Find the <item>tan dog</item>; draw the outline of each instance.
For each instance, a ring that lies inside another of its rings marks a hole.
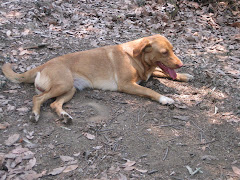
[[[40,108],[43,102],[51,98],[56,97],[56,100],[50,105],[63,120],[63,122],[67,123],[71,122],[72,118],[69,114],[62,109],[63,104],[71,99],[77,89],[81,90],[87,87],[106,90],[117,91],[133,94],[150,98],[162,104],[170,104],[175,103],[173,99],[164,96],[148,88],[140,86],[139,84],[142,80],[147,81],[151,75],[159,77],[169,77],[181,81],[187,81],[193,78],[193,75],[176,73],[173,69],[180,68],[183,64],[173,52],[173,47],[165,37],[158,35],[154,35],[122,44],[111,46],[107,46],[90,50],[68,54],[55,58],[40,66],[21,74],[18,74],[12,71],[11,64],[4,64],[2,70],[6,77],[13,82],[19,83],[23,82],[28,83],[34,83],[38,95],[33,96],[33,106],[31,120],[37,122],[40,115]]]

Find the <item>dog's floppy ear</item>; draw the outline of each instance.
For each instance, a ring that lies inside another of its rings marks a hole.
[[[137,57],[138,56],[143,52],[150,52],[152,51],[152,47],[148,39],[144,38],[133,50],[133,57]]]

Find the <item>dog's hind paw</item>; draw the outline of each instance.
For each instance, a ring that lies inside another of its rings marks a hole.
[[[68,113],[64,112],[62,113],[61,114],[61,121],[65,124],[71,124],[73,119]]]
[[[38,122],[40,115],[36,113],[32,112],[30,116],[30,121],[36,123]]]
[[[161,96],[159,100],[160,103],[164,105],[171,104],[175,103],[174,102],[174,100],[165,96]]]

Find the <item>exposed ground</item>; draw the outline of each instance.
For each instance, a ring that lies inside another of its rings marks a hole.
[[[52,100],[45,103],[42,108],[41,120],[36,124],[29,122],[29,115],[35,90],[32,84],[14,84],[5,79],[1,71],[0,104],[0,179],[118,179],[122,180],[129,179],[194,179],[235,180],[240,179],[240,62],[239,43],[240,39],[239,4],[231,4],[221,3],[209,5],[186,1],[181,1],[175,5],[162,1],[150,1],[138,0],[133,2],[128,0],[114,1],[110,0],[52,1],[32,1],[6,0],[0,3],[0,53],[2,62],[11,62],[17,65],[16,71],[21,72],[39,65],[54,57],[68,53],[85,50],[101,46],[117,44],[159,33],[167,37],[174,44],[175,52],[186,65],[178,71],[194,75],[195,79],[188,83],[172,81],[167,79],[152,78],[142,85],[173,98],[177,103],[173,106],[164,106],[145,98],[116,92],[87,89],[75,94],[74,98],[63,107],[74,117],[73,125],[67,126],[58,121],[58,117],[50,110],[49,106]]]

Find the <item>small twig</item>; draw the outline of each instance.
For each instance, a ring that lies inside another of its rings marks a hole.
[[[172,141],[181,137],[183,136],[177,136],[179,137],[175,137],[168,140],[166,142]]]
[[[162,128],[162,127],[172,127],[172,128],[176,128],[180,126],[184,126],[184,124],[177,124],[176,126],[175,124],[166,124],[166,125],[156,125],[156,127]],[[155,126],[155,125],[154,126]]]
[[[36,49],[43,48],[49,45],[50,44],[38,44],[40,45],[26,47],[23,49]]]
[[[145,117],[146,113],[144,113],[142,117],[143,119]]]
[[[116,119],[119,115],[123,113],[124,112],[122,112],[118,114],[118,113],[121,108],[121,107],[117,109],[112,116],[112,117],[108,123],[105,125],[108,126],[113,123],[114,119],[115,121]]]
[[[160,125],[157,127],[171,127],[176,125],[173,124],[168,124],[164,125]]]
[[[196,145],[206,145],[214,142],[218,140],[214,139],[212,140],[207,142],[195,144]]]
[[[198,129],[204,133],[204,130],[203,130],[196,124],[192,121],[189,121],[194,125],[198,128]]]
[[[140,114],[139,116],[141,110],[141,108],[138,112],[137,117],[137,122],[141,121],[140,120],[140,116],[139,118]]]
[[[102,129],[97,129],[96,132],[102,132],[109,131],[113,131],[115,129],[106,129],[100,130]]]
[[[203,138],[203,134],[201,133],[200,132],[200,137],[202,143]]]
[[[187,170],[188,170],[190,175],[192,176],[199,172],[199,173],[203,173],[201,170],[201,168],[196,168],[196,169],[194,172],[191,167],[187,166],[186,165]]]
[[[148,172],[149,175],[153,174],[159,171],[157,170],[152,170]]]
[[[63,126],[60,126],[60,127],[69,131],[71,131],[71,129]]]
[[[105,135],[103,133],[103,137],[108,141],[106,142],[110,142],[109,138]]]
[[[166,150],[166,151],[162,160],[164,161],[166,158],[168,154],[168,146]]]

